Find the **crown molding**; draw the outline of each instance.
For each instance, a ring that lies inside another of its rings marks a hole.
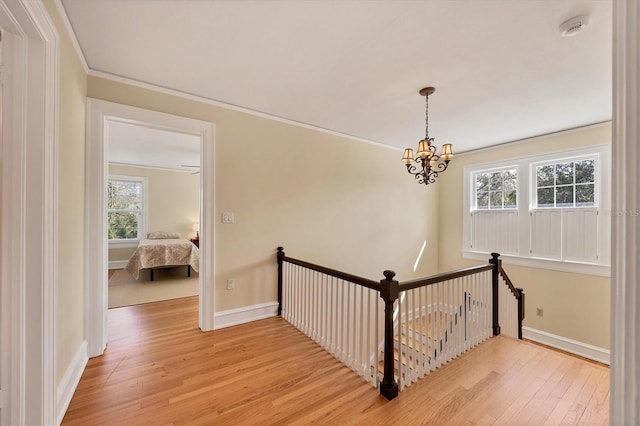
[[[359,142],[400,152],[404,150],[383,143],[363,138],[302,122],[243,107],[236,105],[173,89],[101,71],[90,69],[88,75],[94,77],[104,79],[123,84],[131,85],[135,87],[185,99],[205,104],[240,112],[254,116],[271,120],[331,135],[345,138]]]
[[[77,38],[61,0],[54,0],[55,6],[60,16],[64,26],[73,46],[76,53],[79,59],[86,74],[89,74],[90,69],[89,68],[86,59],[80,46]]]
[[[579,132],[602,127],[610,126],[613,122],[610,120],[606,121],[600,122],[577,127],[542,134],[520,139],[500,143],[484,147],[463,151],[457,154],[459,156],[472,154],[504,147],[532,142],[548,138],[553,136],[557,136]]]

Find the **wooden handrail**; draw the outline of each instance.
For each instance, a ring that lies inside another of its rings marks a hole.
[[[466,268],[444,273],[434,275],[427,277],[417,279],[403,282],[399,284],[399,290],[404,291],[435,284],[441,282],[458,278],[482,272],[492,270],[494,265],[488,264],[479,266]]]
[[[518,338],[521,339],[523,338],[522,329],[523,325],[523,321],[525,317],[525,294],[523,289],[515,287],[504,269],[500,265],[499,273],[516,299],[518,303]]]
[[[520,296],[519,292],[513,284],[512,282],[502,267],[501,267],[499,272],[502,277],[506,283],[508,287],[516,298],[520,298]]]
[[[340,279],[378,291],[380,290],[380,286],[379,282],[340,271],[311,263],[297,259],[291,258],[286,256],[282,256],[282,261],[303,267],[312,270]]]

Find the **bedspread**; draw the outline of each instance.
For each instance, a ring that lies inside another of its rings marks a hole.
[[[138,279],[140,269],[155,268],[167,266],[173,266],[190,265],[194,271],[198,272],[199,264],[199,249],[189,241],[184,239],[141,239],[138,247],[129,260],[125,268],[132,276]]]

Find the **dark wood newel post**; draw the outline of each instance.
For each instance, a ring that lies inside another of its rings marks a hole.
[[[500,253],[491,253],[492,258],[488,262],[493,265],[492,276],[492,285],[493,307],[493,335],[495,336],[500,334],[499,316],[499,305],[498,307],[499,299],[499,275],[501,267],[501,259],[499,259]]]
[[[282,268],[283,264],[283,259],[285,256],[283,249],[283,247],[279,246],[281,247],[277,247],[277,259],[278,271],[277,288],[278,306],[277,315],[281,317],[282,311],[282,294],[283,272]]]
[[[389,400],[391,400],[398,396],[399,391],[397,382],[395,381],[394,368],[394,347],[393,324],[393,317],[394,303],[399,294],[399,281],[392,279],[396,276],[394,271],[386,270],[384,273],[385,279],[380,281],[380,297],[385,301],[384,320],[384,374],[383,379],[380,385],[380,394]]]
[[[522,327],[523,321],[525,317],[525,294],[523,288],[516,288],[519,294],[518,303],[518,338],[521,339],[523,338],[522,333]]]

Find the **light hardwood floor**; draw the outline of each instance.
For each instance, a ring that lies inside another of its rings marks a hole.
[[[104,355],[90,360],[64,419],[63,424],[147,425],[176,424],[367,424],[406,425],[421,424],[607,424],[609,408],[609,371],[607,367],[529,343],[502,337],[492,338],[405,390],[394,401],[387,401],[361,379],[281,318],[273,318],[207,333],[201,333],[197,327],[197,297],[193,297],[109,310],[109,345]]]

